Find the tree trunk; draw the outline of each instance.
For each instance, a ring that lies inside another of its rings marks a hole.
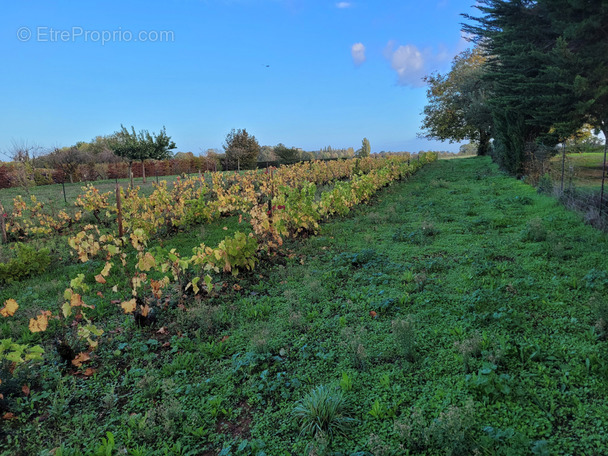
[[[146,161],[142,160],[142,172],[143,182],[145,185],[146,181],[145,166],[145,162]]]
[[[133,177],[132,166],[133,162],[130,161],[129,164],[129,168],[128,170],[129,172],[130,184],[132,190],[134,187]]]
[[[490,134],[487,133],[483,131],[479,131],[479,143],[477,153],[478,156],[484,156],[488,155],[489,151],[490,144],[489,142],[490,138]]]
[[[561,186],[560,190],[563,194],[564,186],[565,164],[566,156],[566,146],[565,139],[562,145],[562,160],[561,181]]]

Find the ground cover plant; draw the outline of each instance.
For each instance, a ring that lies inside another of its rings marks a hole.
[[[2,364],[2,454],[113,454],[240,455],[326,454],[345,455],[438,454],[602,454],[607,452],[606,352],[608,275],[605,264],[608,239],[550,198],[501,173],[485,157],[433,162],[408,179],[379,191],[370,202],[318,226],[316,236],[294,238],[284,235],[282,247],[266,249],[252,272],[241,266],[238,276],[217,276],[210,266],[211,284],[197,281],[180,264],[202,241],[213,246],[242,228],[237,216],[222,218],[158,242],[135,235],[129,251],[128,266],[153,277],[155,272],[147,253],[179,276],[157,297],[151,280],[144,300],[118,261],[104,277],[106,257],[68,266],[61,273],[74,277],[68,295],[55,270],[0,291],[2,338],[11,337],[0,352],[12,356]],[[49,295],[60,318],[48,318],[46,332],[31,332],[22,321],[38,324]],[[305,208],[306,189],[290,195],[295,207]],[[296,217],[274,223],[296,233]],[[64,307],[72,314],[64,317],[56,308],[71,300],[80,305]],[[113,284],[118,290],[137,291],[136,296],[111,291]],[[334,196],[346,191],[338,184]],[[46,349],[42,363],[38,347]]]

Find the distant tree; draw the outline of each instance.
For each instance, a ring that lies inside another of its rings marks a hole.
[[[171,157],[171,150],[176,148],[175,144],[167,134],[164,126],[158,135],[153,133],[151,134],[146,130],[141,130],[138,134],[132,125],[130,132],[121,124],[121,130],[115,133],[108,140],[108,145],[114,154],[127,160],[129,165],[129,174],[131,181],[131,186],[133,186],[133,180],[132,165],[134,161],[141,161],[143,181],[145,184],[146,180],[144,161],[150,159],[163,160]]]
[[[300,151],[296,148],[289,148],[280,143],[274,147],[274,153],[277,157],[280,162],[286,164],[291,164],[296,162],[300,160]]]
[[[461,145],[459,149],[458,155],[474,155],[477,153],[478,149],[478,144],[477,144],[473,142],[469,142],[469,143]]]
[[[257,159],[260,152],[260,147],[257,141],[253,135],[249,135],[245,129],[233,129],[226,137],[226,143],[223,147],[225,151],[227,168],[232,169],[254,169],[257,163]]]
[[[369,140],[367,138],[363,138],[362,142],[362,146],[361,148],[357,150],[356,155],[358,158],[362,158],[367,157],[369,156],[371,152],[371,148]]]
[[[9,156],[11,160],[15,163],[14,168],[14,182],[21,186],[29,193],[28,187],[34,186],[36,185],[35,180],[36,160],[43,154],[43,148],[35,144],[28,144],[28,142],[13,142],[10,149],[4,154]]]
[[[276,156],[274,151],[274,147],[266,145],[261,147],[260,152],[258,156],[258,162],[273,162],[278,161],[278,157]]]
[[[221,156],[223,155],[219,149],[213,148],[209,148],[203,153],[205,166],[206,170],[211,170],[216,171],[221,168]]]
[[[66,176],[68,176],[70,183],[74,183],[74,177],[78,169],[78,166],[84,162],[82,151],[76,146],[71,147],[57,148],[47,156],[47,159],[53,168],[60,170]]]
[[[443,141],[456,142],[467,139],[478,144],[477,155],[484,155],[488,154],[492,125],[492,120],[490,108],[488,102],[490,85],[483,79],[485,58],[479,47],[472,50],[466,50],[454,58],[451,71],[445,75],[435,74],[423,78],[428,85],[427,94],[428,102],[423,111],[424,116],[422,128],[424,137],[438,139]]]

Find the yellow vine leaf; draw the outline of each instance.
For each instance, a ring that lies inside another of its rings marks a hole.
[[[16,301],[17,300],[11,299],[9,299],[4,302],[4,306],[1,310],[0,308],[0,313],[3,317],[7,317],[12,316],[14,315],[19,306]]]
[[[74,293],[73,293],[70,298],[70,303],[71,307],[78,307],[83,305],[84,303],[82,299],[80,294]]]
[[[39,332],[43,332],[47,330],[48,324],[48,317],[52,314],[48,311],[44,311],[39,314],[36,319],[30,319],[29,330],[34,333]]]
[[[109,275],[110,270],[112,267],[112,263],[108,262],[106,262],[106,264],[100,274],[101,276],[106,277]]]
[[[72,313],[72,307],[69,302],[66,301],[62,306],[62,311],[64,318],[65,318],[69,317]]]
[[[141,256],[139,260],[138,267],[141,271],[149,271],[154,267],[156,266],[156,261],[154,257],[148,252],[147,252],[142,256]]]
[[[136,308],[136,299],[130,299],[132,300],[122,302],[121,304],[122,310],[123,308],[124,313],[128,314],[134,312]]]

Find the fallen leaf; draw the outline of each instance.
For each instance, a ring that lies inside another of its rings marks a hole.
[[[150,308],[147,304],[141,307],[141,314],[143,317],[147,317],[151,309]]]
[[[96,370],[98,369],[88,368],[84,371],[83,375],[87,376],[87,377],[91,376],[98,371]]]
[[[226,230],[227,230],[229,229],[225,226],[221,229]]]
[[[374,318],[377,318],[377,314],[376,312],[372,310],[369,314]]]
[[[103,298],[104,296],[102,292],[101,291],[97,291],[97,294],[98,296]]]
[[[89,360],[90,360],[90,356],[88,353],[82,352],[81,351],[71,362],[74,366],[79,367],[85,362]]]
[[[230,336],[227,335],[223,337],[220,341],[220,343],[222,343],[228,340]]]
[[[6,412],[2,417],[3,420],[8,420],[15,419],[16,417],[13,413],[9,412]]]
[[[28,385],[23,385],[21,389],[25,396],[28,396],[30,393],[30,389]]]
[[[29,330],[34,333],[39,332],[43,332],[47,330],[48,324],[48,316],[51,313],[47,311],[43,311],[40,315],[38,315],[36,319],[30,319]]]
[[[133,313],[135,311],[136,307],[136,300],[134,297],[133,299],[121,303],[121,306],[125,314]]]
[[[241,290],[243,288],[240,285],[236,284],[234,284],[233,287],[234,290],[237,291]]]
[[[106,279],[100,274],[99,274],[95,276],[95,279],[97,283],[104,284],[106,283]]]
[[[112,266],[112,263],[108,262],[106,262],[106,264],[100,274],[104,277],[107,277]]]
[[[9,299],[4,302],[4,306],[1,310],[0,308],[0,313],[3,317],[7,317],[12,316],[14,315],[19,306],[16,301],[17,300],[11,299]]]
[[[82,299],[80,294],[74,293],[71,296],[70,301],[70,305],[73,307],[78,307],[83,305],[84,303]]]
[[[159,334],[166,334],[167,332],[167,327],[164,326],[160,328],[157,332]]]

